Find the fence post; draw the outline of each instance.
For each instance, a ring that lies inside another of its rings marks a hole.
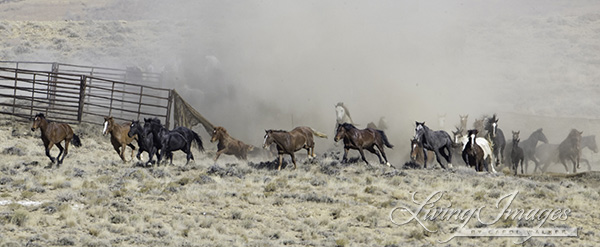
[[[171,111],[173,99],[173,90],[169,90],[169,93],[167,105],[166,121],[166,128],[169,129],[171,115]]]
[[[87,76],[82,74],[80,84],[79,101],[78,114],[77,119],[78,123],[81,123],[82,119],[83,112],[85,101],[85,93],[87,80]]]

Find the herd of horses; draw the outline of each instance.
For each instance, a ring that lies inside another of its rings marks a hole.
[[[572,162],[574,174],[580,166],[580,161],[586,162],[591,171],[590,163],[581,157],[581,150],[586,147],[598,153],[595,136],[583,137],[581,131],[573,129],[561,144],[549,144],[541,128],[531,133],[527,139],[521,141],[519,131],[512,131],[512,141],[508,146],[503,132],[498,126],[499,120],[495,114],[491,117],[479,119],[474,122],[472,130],[467,128],[468,115],[460,116],[460,125],[456,127],[456,131],[452,131],[453,137],[444,130],[432,130],[423,122],[415,122],[415,135],[411,140],[410,160],[426,168],[428,162],[433,163],[433,157],[443,169],[452,168],[452,155],[459,155],[466,166],[472,167],[479,172],[496,172],[496,167],[507,163],[516,176],[519,163],[522,175],[530,160],[535,164],[534,172],[539,171],[544,172],[551,163],[561,163],[569,173],[567,161]],[[173,165],[173,152],[180,151],[186,154],[186,164],[193,160],[192,143],[200,152],[204,151],[202,140],[197,133],[187,127],[178,127],[171,130],[166,129],[157,118],[144,118],[143,124],[138,120],[118,124],[112,117],[108,116],[104,118],[102,134],[110,136],[111,144],[123,162],[127,162],[125,155],[126,148],[130,146],[132,161],[136,147],[132,143],[136,140],[138,149],[136,157],[139,161],[143,152],[148,153],[148,160],[144,162],[145,166],[164,163],[167,159]],[[364,149],[376,155],[380,163],[391,166],[383,148],[393,148],[384,131],[387,127],[384,118],[380,119],[379,126],[369,122],[366,129],[360,129],[353,123],[348,110],[341,102],[335,105],[336,113],[335,142],[343,141],[344,153],[341,162],[348,162],[348,150],[358,150],[361,160],[369,165],[364,153]],[[300,126],[290,131],[280,130],[265,130],[263,141],[263,148],[276,150],[278,157],[278,170],[282,169],[283,155],[290,155],[295,170],[296,166],[295,152],[306,148],[308,157],[315,157],[314,149],[315,144],[314,137],[327,138],[326,135],[310,127]],[[81,146],[81,141],[68,124],[50,121],[41,113],[34,116],[32,130],[40,128],[46,154],[50,159],[52,164],[57,163],[57,167],[61,164],[68,153],[69,142],[76,146]],[[239,159],[246,160],[250,151],[254,150],[254,146],[245,143],[230,136],[225,128],[219,126],[213,128],[210,142],[217,142],[217,151],[214,159],[215,163],[222,154],[233,155]],[[59,149],[59,155],[55,158],[50,155],[50,150],[55,144]]]

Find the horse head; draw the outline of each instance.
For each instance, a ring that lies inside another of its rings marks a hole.
[[[452,131],[454,139],[453,137],[453,139],[455,144],[461,144],[461,139],[463,136],[463,134],[464,130],[462,128],[456,127],[456,131]]]
[[[418,149],[419,145],[419,143],[417,139],[416,138],[412,138],[411,141],[411,150],[410,157],[411,161],[416,161],[417,157],[418,154],[420,150]]]
[[[415,126],[416,124],[415,131],[415,138],[418,140],[420,140],[421,137],[425,132],[428,128],[425,124],[425,122],[421,122],[415,121]]]
[[[336,130],[336,134],[334,138],[334,142],[337,142],[343,138],[346,134],[346,132],[350,125],[351,127],[352,125],[348,123],[342,123],[344,124],[339,124]]]
[[[137,134],[139,139],[140,134],[142,133],[141,128],[141,127],[138,120],[132,120],[132,122],[130,126],[130,129],[128,133],[128,136],[131,137],[135,136]]]
[[[512,139],[514,140],[519,139],[519,137],[520,131],[512,131]]]
[[[223,134],[228,132],[223,128],[224,127],[218,126],[213,129],[212,136],[210,141],[213,142],[214,142],[222,138]]]
[[[104,117],[104,122],[103,127],[104,125],[103,131],[104,132],[102,132],[104,136],[108,134],[112,129],[114,125],[114,121],[113,117],[107,116]]]
[[[459,115],[460,119],[460,127],[462,128],[466,128],[468,119],[468,114],[466,115]]]
[[[45,121],[45,117],[43,113],[40,113],[36,114],[33,120],[33,124],[31,130],[34,131],[39,127],[40,127],[43,121]]]
[[[513,139],[513,151],[517,146],[518,148],[518,142],[519,144],[520,140],[518,137],[515,139]]]
[[[587,147],[592,151],[595,153],[598,153],[598,147],[596,142],[595,135],[590,135],[592,136],[587,136],[582,139],[582,146]]]
[[[476,140],[478,132],[478,130],[476,129],[471,129],[473,130],[468,130],[468,136],[471,148],[474,148],[475,143],[476,145]]]
[[[265,130],[265,135],[263,141],[263,148],[266,149],[270,146],[273,142],[274,141],[272,136],[273,130]]]
[[[537,140],[547,144],[548,143],[548,139],[547,138],[543,133],[543,129],[541,127],[540,129],[536,130],[531,136],[535,138],[535,140]]]

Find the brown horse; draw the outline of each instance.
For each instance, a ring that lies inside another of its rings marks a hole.
[[[425,160],[423,148],[422,146],[416,138],[412,138],[411,141],[411,150],[410,157],[411,161],[412,161],[420,165],[424,165],[425,164]],[[433,158],[435,157],[435,153],[432,151],[427,151],[428,153],[428,162],[433,162]]]
[[[52,164],[58,161],[57,168],[63,162],[64,158],[68,153],[69,144],[72,140],[74,146],[79,147],[81,146],[81,142],[79,137],[73,133],[72,128],[68,124],[64,123],[60,123],[48,121],[42,113],[38,113],[34,118],[33,123],[31,130],[34,131],[39,127],[41,131],[41,138],[43,142],[45,147],[45,151],[46,155],[51,159]],[[54,144],[59,148],[59,153],[56,158],[56,159],[50,155],[50,151]],[[60,144],[64,139],[65,147]]]
[[[467,166],[474,167],[476,171],[480,172],[484,169],[489,172],[488,165],[487,161],[484,158],[484,152],[482,148],[476,142],[478,131],[477,129],[468,130],[468,142],[464,147],[462,153],[462,157]]]
[[[279,165],[278,170],[281,169],[283,154],[288,154],[291,156],[294,167],[296,170],[296,162],[294,153],[301,149],[306,149],[309,157],[315,157],[314,150],[314,142],[313,135],[323,138],[328,138],[325,134],[319,132],[309,127],[300,126],[295,128],[291,131],[275,130],[265,130],[266,133],[264,137],[263,148],[268,148],[273,143],[275,143],[278,152],[279,160]]]
[[[572,161],[573,165],[573,173],[576,173],[576,169],[579,168],[579,164],[581,153],[581,146],[582,132],[575,129],[572,129],[567,137],[564,141],[560,143],[558,149],[559,155],[559,159],[565,168],[567,168],[566,161],[564,161],[568,159]]]
[[[254,148],[253,146],[246,144],[239,140],[235,139],[229,135],[226,129],[220,126],[218,126],[213,129],[212,135],[211,142],[219,141],[217,145],[218,150],[214,159],[215,163],[221,154],[233,155],[240,159],[246,160],[248,151],[252,151]]]
[[[135,147],[131,142],[138,136],[129,137],[128,134],[130,127],[130,123],[116,124],[113,118],[109,116],[104,118],[103,131],[103,135],[111,134],[111,142],[115,150],[119,155],[123,162],[126,162],[124,155],[127,145],[132,149],[131,156],[131,160],[133,158]]]
[[[380,163],[383,164],[391,165],[388,161],[384,149],[384,145],[390,148],[394,147],[389,142],[386,135],[383,131],[370,128],[360,130],[353,125],[348,123],[345,123],[338,126],[334,140],[336,143],[343,138],[344,144],[344,154],[342,162],[347,162],[347,156],[349,149],[355,149],[359,151],[362,159],[365,163],[369,164],[364,155],[363,148],[378,156]],[[378,147],[379,153],[374,147]],[[380,156],[382,155],[384,159]]]

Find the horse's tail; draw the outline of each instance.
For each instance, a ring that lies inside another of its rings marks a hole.
[[[204,149],[203,144],[201,139],[197,133],[193,131],[191,131],[193,135],[193,139],[196,143],[198,147],[199,151],[205,152],[204,151]]]
[[[389,148],[393,148],[393,146],[389,141],[386,135],[383,130],[377,130],[381,135],[383,141],[385,145]]]
[[[328,138],[327,135],[312,128],[310,128],[314,135],[318,136],[316,137],[324,138]]]
[[[82,146],[80,138],[75,134],[73,134],[72,144],[76,147],[80,147]]]

